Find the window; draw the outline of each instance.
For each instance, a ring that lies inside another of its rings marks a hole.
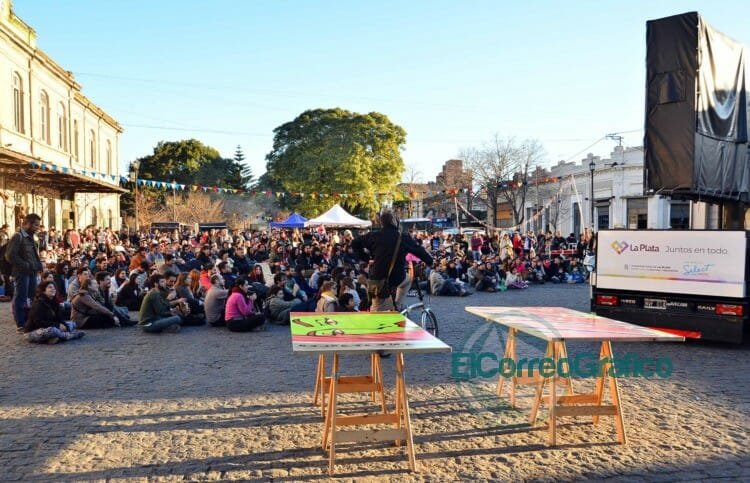
[[[634,198],[627,200],[627,211],[628,229],[646,229],[647,227],[648,215],[647,198]]]
[[[106,144],[106,173],[108,174],[112,174],[112,150],[111,141],[107,139]]]
[[[685,230],[689,229],[690,214],[689,216],[690,208],[690,204],[686,202],[672,202],[670,205],[670,227],[674,230]]]
[[[40,93],[39,107],[40,121],[40,140],[49,144],[51,144],[50,135],[50,128],[49,123],[50,119],[49,110],[49,98],[47,92],[43,90]]]
[[[107,225],[110,229],[114,229],[113,224],[114,219],[113,216],[113,211],[110,209],[108,209],[108,218]]]
[[[97,211],[96,207],[92,207],[91,210],[91,223],[89,224],[96,226],[98,225],[98,220]]]
[[[610,202],[597,202],[596,204],[597,226],[597,230],[605,229],[609,229],[610,225]]]
[[[78,159],[79,157],[79,130],[78,121],[74,119],[73,124],[73,153],[75,158]]]
[[[65,106],[61,101],[58,106],[57,118],[58,124],[58,148],[62,150],[67,151],[68,146],[67,143],[67,119]]]
[[[13,74],[13,98],[14,120],[14,129],[18,132],[24,134],[24,100],[23,83],[20,74],[16,73]]]
[[[89,160],[90,168],[95,168],[96,158],[96,137],[94,131],[90,129],[89,138]]]

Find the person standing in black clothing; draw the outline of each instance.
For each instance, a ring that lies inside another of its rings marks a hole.
[[[13,315],[19,331],[22,331],[27,319],[27,312],[30,307],[32,299],[36,291],[38,274],[43,269],[37,244],[34,237],[40,226],[40,219],[39,215],[32,213],[25,216],[21,229],[10,238],[5,251],[5,260],[12,265],[12,272],[14,279]]]
[[[419,244],[407,233],[401,233],[398,228],[398,220],[390,211],[380,215],[381,230],[377,232],[371,232],[354,239],[351,246],[363,261],[372,260],[368,285],[368,294],[372,301],[371,312],[393,309],[393,293],[403,282],[408,281],[405,258],[408,252],[413,254],[429,265],[433,265],[433,260],[423,247]]]

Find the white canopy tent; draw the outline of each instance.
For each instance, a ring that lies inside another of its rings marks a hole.
[[[360,219],[346,212],[340,205],[336,204],[325,213],[315,218],[310,219],[305,222],[305,227],[315,227],[319,226],[332,227],[347,227],[364,228],[369,227],[373,224],[369,221]]]

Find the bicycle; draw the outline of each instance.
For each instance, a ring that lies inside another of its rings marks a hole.
[[[411,319],[410,315],[413,310],[421,308],[420,320],[420,324],[422,328],[432,334],[433,336],[438,337],[439,331],[437,317],[428,305],[425,303],[423,294],[419,285],[419,279],[415,280],[416,291],[419,301],[418,303],[412,304],[403,309],[400,313],[410,319]]]

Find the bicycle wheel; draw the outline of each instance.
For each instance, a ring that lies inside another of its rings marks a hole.
[[[429,332],[436,337],[438,336],[438,324],[437,319],[434,313],[430,310],[424,310],[421,315],[421,325],[423,329]]]

